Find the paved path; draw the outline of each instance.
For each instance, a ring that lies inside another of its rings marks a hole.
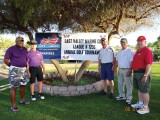
[[[2,80],[6,78],[8,78],[8,67],[4,64],[3,59],[3,57],[0,57],[0,80]],[[64,69],[69,68],[74,69],[80,66],[82,63],[77,63],[77,65],[74,63],[68,63],[66,64],[61,64],[62,69]],[[51,60],[45,59],[44,61],[46,69],[47,70],[56,70],[55,66],[49,61]],[[92,64],[96,64],[98,63],[94,63]]]
[[[2,80],[6,78],[8,78],[8,67],[4,64],[3,59],[3,57],[0,57],[0,80]]]

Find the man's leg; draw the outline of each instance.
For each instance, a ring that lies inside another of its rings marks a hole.
[[[39,93],[42,93],[42,81],[38,81],[38,83]]]
[[[31,96],[31,100],[34,101],[36,100],[36,98],[34,94],[34,83],[30,83],[30,88]]]
[[[144,102],[143,99],[143,93],[141,93],[138,89],[138,94],[139,102],[140,104]]]
[[[104,88],[104,92],[108,93],[107,92],[107,88],[108,82],[107,80],[103,80]]]
[[[110,82],[110,89],[111,93],[114,93],[114,81],[112,80],[108,81]]]
[[[42,100],[45,99],[45,98],[42,93],[43,87],[42,81],[38,81],[39,92],[39,96]]]
[[[120,68],[119,70],[118,75],[118,86],[119,96],[121,97],[125,97],[124,86],[124,79],[122,71],[123,72]]]
[[[149,93],[141,93],[143,97],[144,105],[144,106],[148,107],[149,101],[150,98]]]
[[[20,91],[21,101],[24,102],[25,94],[25,86],[24,85],[20,85]]]
[[[30,104],[30,102],[29,101],[25,101],[25,85],[20,85],[20,93],[21,99],[20,104]]]
[[[30,83],[30,89],[31,95],[34,95],[34,83]]]
[[[16,101],[15,103],[16,99],[15,100],[16,96],[16,87],[11,87],[10,94],[11,101],[12,107],[16,107]]]
[[[148,105],[149,103],[149,93],[139,93],[142,95],[142,99],[144,103],[143,107],[140,107],[142,108],[136,111],[140,114],[145,114],[150,112]]]
[[[132,83],[131,76],[129,77],[126,76],[126,72],[129,70],[127,70],[125,73],[124,77],[126,85],[127,93],[126,94],[126,98],[129,100],[133,99],[132,98]]]

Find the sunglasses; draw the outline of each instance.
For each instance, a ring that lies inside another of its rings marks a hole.
[[[18,40],[19,43],[19,41],[24,42],[24,40]]]

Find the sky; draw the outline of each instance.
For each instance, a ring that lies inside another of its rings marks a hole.
[[[125,36],[123,37],[127,38],[128,41],[128,45],[136,45],[137,38],[142,35],[146,37],[147,44],[148,43],[149,43],[157,41],[158,36],[160,36],[160,26],[158,27],[157,28],[157,29],[153,31],[154,30],[148,29],[141,29],[134,32],[132,32]],[[115,46],[120,45],[120,39],[113,38],[110,43],[111,46]]]
[[[157,41],[157,39],[160,35],[160,15],[159,15],[155,14],[157,15],[151,16],[152,23],[153,21],[153,26],[151,27],[141,27],[133,32],[130,33],[123,37],[127,38],[129,46],[130,45],[136,45],[136,41],[138,37],[142,35],[146,37],[147,44],[153,42]],[[112,41],[111,39],[110,45],[113,46],[120,45],[120,39],[113,39]]]

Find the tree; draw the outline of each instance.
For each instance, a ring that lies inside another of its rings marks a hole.
[[[73,27],[75,31],[90,32],[95,32],[95,31],[108,33],[108,41],[110,41],[113,36],[117,35],[120,37],[129,32],[130,32],[143,25],[152,25],[151,21],[150,21],[146,18],[148,18],[156,12],[159,12],[160,2],[159,0],[158,1],[142,0],[97,0],[91,1],[81,0],[84,2],[83,3],[79,1],[74,1],[72,0],[72,3],[69,8],[73,5],[72,10],[71,19],[77,23],[72,26]],[[62,15],[62,19],[63,17],[65,15]]]
[[[15,44],[15,42],[10,39],[6,38],[6,39],[0,36],[0,49],[6,49],[11,46]]]
[[[156,49],[160,49],[160,35],[157,39],[157,41],[152,44],[152,47],[156,47]],[[150,45],[150,44],[149,43],[149,45]]]
[[[39,29],[42,31],[48,30],[52,28],[52,24],[58,23],[57,22],[57,16],[53,15],[53,11],[57,11],[54,9],[56,9],[55,4],[53,4],[52,0],[26,0],[28,1],[24,0],[1,0],[0,3],[0,28],[1,32],[5,32],[5,33],[9,32],[13,33],[18,32],[21,34],[27,34],[30,40],[34,39],[33,38],[33,34],[34,32],[38,32],[38,28]],[[51,9],[51,4],[53,8]],[[55,19],[50,19],[53,18]]]
[[[52,29],[54,24],[58,25],[59,30],[64,30],[62,29],[70,28],[74,31],[83,32],[104,32],[108,33],[108,43],[114,35],[121,37],[128,32],[132,31],[142,25],[150,25],[150,22],[146,21],[148,17],[157,12],[159,12],[160,0],[153,0],[155,1],[149,0],[0,0],[0,32],[19,32],[22,34],[26,33],[31,41],[33,38],[33,33],[40,31],[44,32]],[[88,64],[85,64],[81,70],[83,71]],[[59,65],[56,62],[55,65]]]

